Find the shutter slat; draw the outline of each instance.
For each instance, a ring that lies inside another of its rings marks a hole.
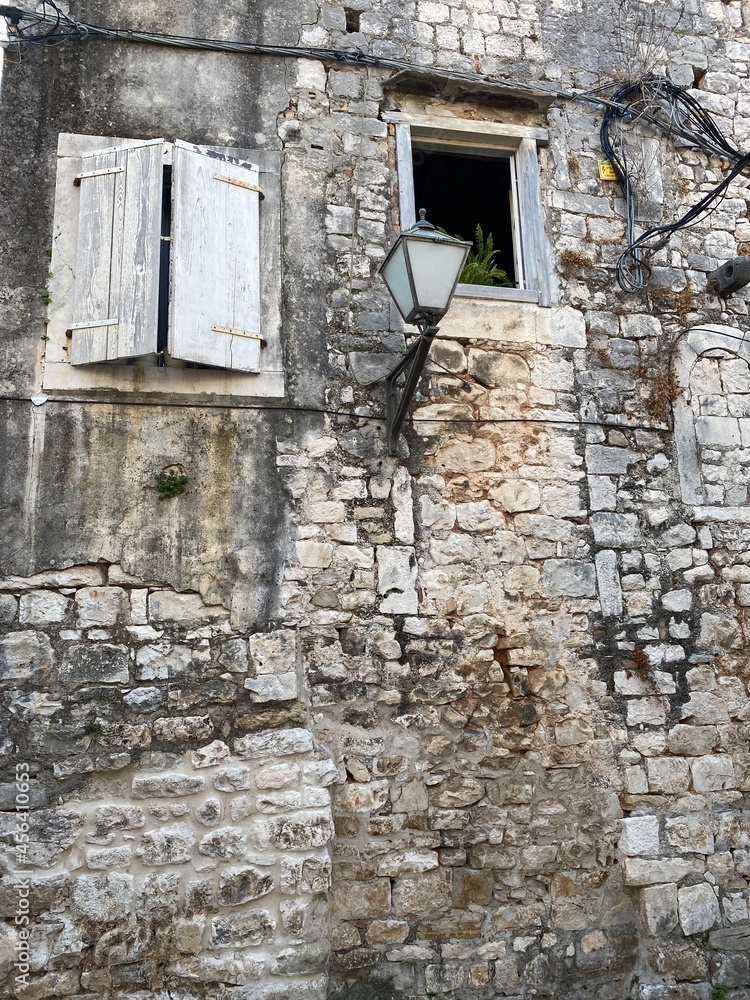
[[[170,307],[169,354],[175,358],[206,365],[250,372],[260,372],[260,350],[259,190],[257,167],[227,159],[200,148],[177,142],[174,149],[173,179],[172,280]]]
[[[92,154],[85,161],[92,169],[81,179],[77,254],[72,330],[71,363],[75,365],[139,356],[156,351],[158,294],[159,242],[161,208],[163,143],[153,141]]]

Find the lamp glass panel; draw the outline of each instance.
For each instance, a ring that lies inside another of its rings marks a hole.
[[[394,247],[389,257],[381,269],[382,276],[400,312],[405,319],[410,315],[414,305],[412,290],[410,284],[404,250],[404,242],[401,238]]]
[[[447,309],[467,253],[467,248],[463,245],[452,245],[443,241],[411,239],[407,238],[409,259],[417,302],[421,310],[442,315]]]

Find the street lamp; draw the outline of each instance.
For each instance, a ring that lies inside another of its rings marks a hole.
[[[458,240],[437,231],[425,218],[426,212],[421,208],[419,221],[411,228],[400,235],[379,270],[403,319],[418,326],[420,335],[399,362],[386,377],[386,420],[389,455],[396,454],[400,429],[422,372],[433,339],[438,330],[437,322],[447,311],[472,244]],[[409,368],[401,398],[397,399],[397,379]]]

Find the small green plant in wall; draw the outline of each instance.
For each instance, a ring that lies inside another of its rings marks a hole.
[[[153,475],[156,483],[156,487],[160,500],[164,500],[171,499],[184,493],[188,482],[188,478],[181,466],[171,466],[165,468],[160,472]]]
[[[726,985],[721,984],[713,986],[711,993],[711,1000],[727,1000],[727,989]]]

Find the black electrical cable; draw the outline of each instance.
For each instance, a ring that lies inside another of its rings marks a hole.
[[[302,406],[196,402],[178,403],[172,401],[104,400],[57,397],[46,397],[43,402],[34,405],[43,406],[52,403],[102,406],[151,407],[179,409],[228,410],[267,412],[302,413],[342,417],[354,420],[364,420],[385,423],[385,415],[358,413],[319,407],[306,407]],[[670,432],[671,428],[649,424],[628,424],[617,422],[529,417],[445,419],[414,417],[412,423],[467,424],[534,424],[582,427],[599,427],[621,430],[640,430]],[[0,402],[33,402],[32,397],[0,395]]]

